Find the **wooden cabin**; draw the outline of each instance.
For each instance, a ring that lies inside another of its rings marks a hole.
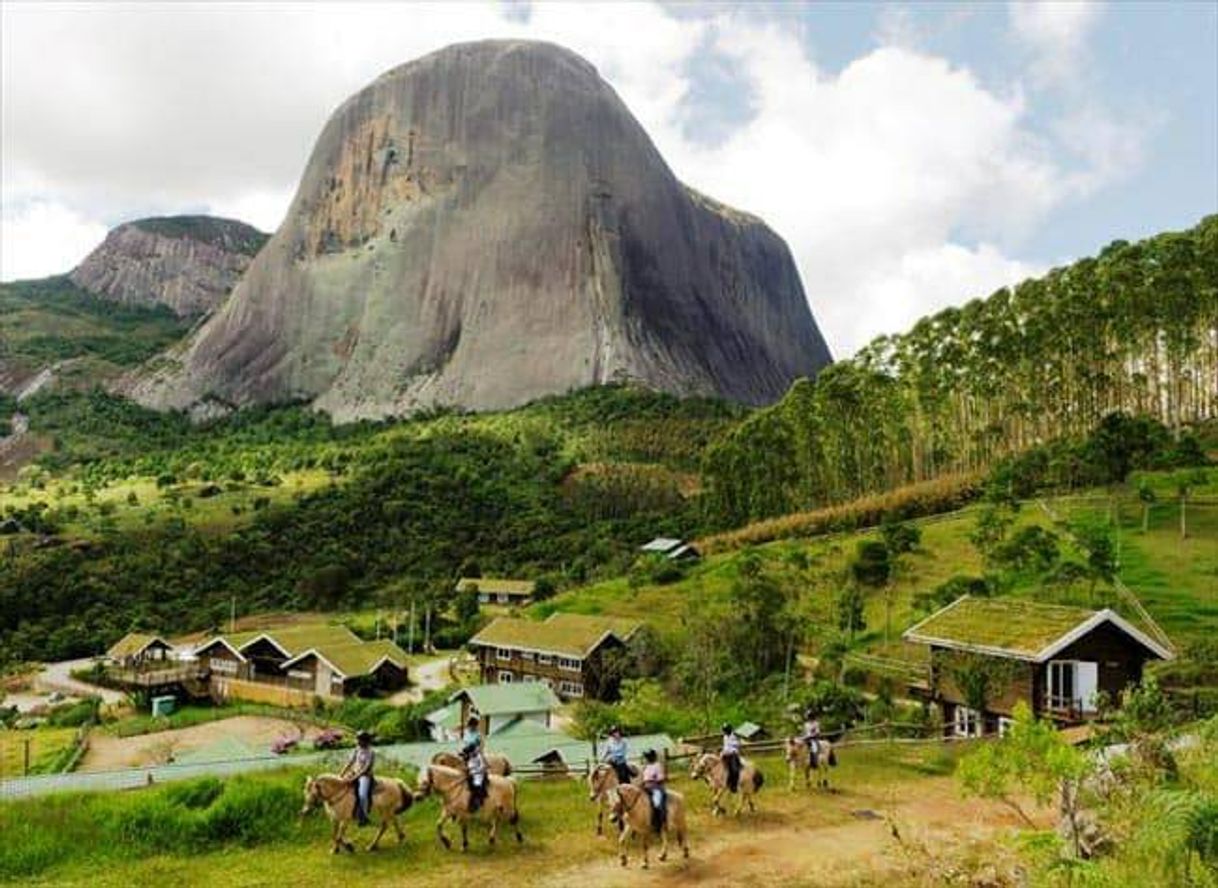
[[[623,648],[639,627],[638,622],[578,614],[556,613],[543,622],[509,617],[496,619],[467,643],[480,665],[482,681],[487,684],[544,683],[562,699],[612,699],[616,698],[620,677],[606,667],[606,659],[614,651]]]
[[[455,587],[458,594],[473,589],[477,591],[478,599],[481,604],[490,604],[522,606],[532,603],[535,596],[536,582],[531,580],[518,580],[487,577],[466,577],[460,579]]]
[[[940,706],[947,731],[958,736],[977,736],[1004,731],[1018,701],[1025,701],[1036,715],[1067,725],[1094,717],[1101,694],[1115,703],[1124,689],[1141,681],[1145,662],[1175,656],[1168,643],[1149,634],[1109,608],[1097,611],[1010,598],[977,598],[966,595],[907,630],[903,637],[909,642],[928,646],[930,659],[929,698]]]

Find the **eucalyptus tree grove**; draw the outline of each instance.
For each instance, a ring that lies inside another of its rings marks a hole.
[[[750,417],[708,451],[704,465],[711,511],[723,520],[739,521],[846,500],[861,494],[950,473],[983,471],[1000,459],[1050,441],[1084,435],[1114,410],[1157,419],[1177,433],[1189,424],[1218,416],[1218,216],[1209,216],[1191,230],[1162,234],[1134,244],[1118,240],[1093,257],[920,320],[908,333],[878,337],[851,359],[826,368],[815,381],[798,381],[781,402]]]

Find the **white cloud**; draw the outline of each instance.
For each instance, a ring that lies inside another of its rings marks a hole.
[[[149,213],[208,211],[244,219],[269,229],[280,221],[321,125],[337,105],[384,70],[452,42],[485,37],[523,36],[560,42],[591,60],[641,121],[678,176],[717,198],[762,215],[791,245],[815,313],[836,354],[848,354],[876,333],[896,331],[924,312],[974,297],[1025,275],[1032,267],[1006,255],[1059,204],[1118,175],[1135,153],[1119,129],[1088,128],[1093,147],[1065,131],[1037,138],[1028,125],[1028,97],[1016,82],[995,93],[967,70],[907,45],[882,45],[832,74],[815,67],[798,32],[748,15],[678,15],[657,4],[534,4],[523,17],[519,8],[490,4],[314,4],[13,6],[3,5],[3,243],[23,244],[22,274],[48,273],[69,268],[87,248],[80,233]],[[698,139],[690,78],[697,53],[715,52],[730,75],[715,88],[746,92],[749,117],[714,140]],[[1085,27],[1024,23],[1037,42],[1076,51]],[[73,237],[42,229],[57,246],[34,253],[26,207],[36,205]],[[1078,164],[1067,171],[1058,139],[1069,137],[1080,146]],[[910,29],[888,22],[890,41]],[[45,65],[46,46],[56,46],[56,64]],[[1012,9],[1012,16],[1047,16]]]
[[[0,232],[0,280],[14,280],[44,276],[51,270],[59,272],[68,270],[104,239],[107,229],[104,225],[87,219],[60,204],[34,200],[10,211],[6,205]]]
[[[1033,53],[1035,66],[1033,74],[1044,82],[1065,81],[1076,74],[1079,66],[1085,61],[1088,35],[1103,11],[1103,5],[1095,0],[1012,0],[1007,7],[1014,35]]]

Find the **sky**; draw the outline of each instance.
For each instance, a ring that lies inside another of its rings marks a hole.
[[[453,42],[493,37],[536,38],[562,43],[592,61],[637,116],[679,178],[709,195],[762,217],[789,243],[812,309],[836,357],[848,356],[876,335],[904,331],[919,317],[1092,253],[1112,241],[1188,227],[1218,209],[1218,2],[816,3],[801,4],[347,3],[3,3],[0,15],[0,281],[67,272],[119,222],[150,215],[209,213],[242,219],[269,231],[278,227],[323,122],[342,101],[389,68]]]

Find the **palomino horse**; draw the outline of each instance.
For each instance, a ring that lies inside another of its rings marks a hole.
[[[484,753],[488,774],[506,777],[512,773],[512,767],[508,758],[500,753]],[[446,766],[457,770],[466,771],[467,769],[465,760],[458,754],[447,751],[436,752],[430,763]]]
[[[721,756],[711,753],[706,753],[696,758],[690,770],[690,777],[695,780],[704,779],[712,791],[712,813],[718,815],[727,812],[720,802],[723,795],[728,789],[728,774],[727,765]],[[747,802],[750,811],[756,811],[754,797],[764,783],[764,776],[751,761],[741,757],[740,762],[741,766],[737,788],[738,801],[735,814],[739,815]]]
[[[830,741],[822,738],[815,741],[818,745],[818,753],[813,757],[810,747],[804,739],[790,737],[785,740],[785,757],[788,767],[789,779],[788,786],[792,792],[795,788],[796,771],[802,769],[806,789],[811,787],[810,775],[813,770],[819,770],[822,766],[837,767],[837,758],[834,746]],[[818,776],[817,787],[824,789],[830,788],[827,770],[825,776]]]
[[[519,814],[516,801],[517,789],[514,779],[492,775],[487,775],[487,795],[477,812],[471,811],[471,792],[466,771],[433,764],[426,767],[421,775],[417,795],[423,798],[435,790],[441,797],[441,814],[436,826],[437,836],[445,848],[451,848],[451,843],[444,833],[443,827],[449,820],[459,822],[461,831],[462,850],[468,850],[467,826],[469,820],[476,817],[490,821],[489,843],[493,845],[496,840],[499,822],[505,820],[512,825],[518,842],[524,842],[519,826]]]
[[[621,785],[608,792],[612,818],[621,828],[619,838],[620,862],[624,868],[627,864],[627,843],[631,835],[638,834],[642,845],[644,869],[649,868],[649,858],[648,853],[651,839],[654,834],[651,802],[645,790],[631,784]],[[667,813],[665,821],[660,831],[661,843],[660,862],[667,859],[669,834],[674,833],[685,858],[689,858],[684,798],[679,792],[667,791],[666,807]]]
[[[607,763],[600,763],[589,769],[587,779],[589,790],[589,800],[598,803],[596,835],[603,836],[603,822],[605,811],[610,805],[610,792],[621,784],[613,766]],[[632,778],[631,783],[636,786],[641,785],[641,778],[637,773]]]
[[[305,802],[301,812],[302,817],[319,804],[324,804],[327,814],[333,823],[333,854],[343,849],[354,853],[354,846],[343,837],[347,825],[356,818],[356,800],[355,784],[335,775],[325,774],[306,778],[304,793]],[[405,839],[397,817],[411,807],[414,797],[410,789],[402,780],[377,778],[374,785],[370,814],[380,818],[380,828],[367,850],[374,851],[388,827],[392,823],[400,843]]]

